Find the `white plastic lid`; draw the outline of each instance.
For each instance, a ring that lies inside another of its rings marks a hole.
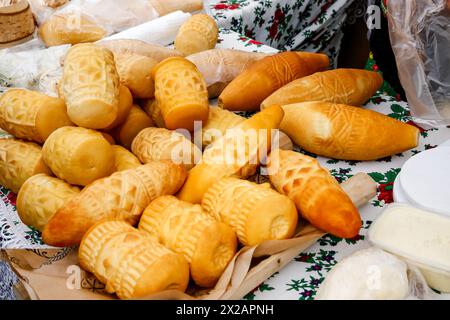
[[[396,178],[394,182],[393,189],[393,194],[394,202],[399,203],[408,203],[408,200],[402,188],[401,187],[400,178],[401,180],[401,174],[399,174]]]
[[[425,151],[413,157],[406,162],[396,182],[397,186],[394,185],[395,200],[399,202],[406,202],[421,208],[450,216],[450,147],[441,147]]]
[[[438,147],[450,147],[450,140],[449,140],[445,142]]]

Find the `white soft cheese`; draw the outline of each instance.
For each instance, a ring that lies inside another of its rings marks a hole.
[[[378,248],[375,247],[359,251],[344,259],[335,266],[327,276],[325,280],[320,287],[316,299],[321,300],[394,300],[405,299],[409,293],[409,284],[407,272],[407,264],[396,257]]]
[[[387,208],[378,219],[374,222],[369,231],[369,238],[372,243],[390,252],[405,258],[414,263],[433,268],[446,272],[450,272],[450,218],[405,205],[394,205]]]

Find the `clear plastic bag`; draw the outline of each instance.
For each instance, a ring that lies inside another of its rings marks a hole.
[[[25,88],[33,90],[37,90],[51,96],[57,96],[57,83],[62,76],[62,61],[70,45],[65,45],[42,49],[30,49],[34,46],[29,46],[30,50],[24,51],[6,50],[0,53],[0,94],[9,88],[14,87]]]
[[[388,0],[388,15],[391,44],[396,57],[400,80],[404,89],[411,108],[411,112],[416,121],[426,128],[439,127],[450,125],[450,73],[448,69],[450,65],[450,9],[448,0]]]
[[[116,33],[158,18],[159,14],[149,0],[135,0],[131,1],[115,0],[72,0],[67,4],[55,10],[42,4],[42,0],[29,0],[39,25],[55,14],[78,14],[87,18],[105,30],[109,34]]]

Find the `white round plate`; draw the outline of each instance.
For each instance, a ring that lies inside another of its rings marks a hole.
[[[401,188],[397,188],[397,193],[402,193],[405,198],[409,203],[438,213],[445,214],[450,216],[450,148],[444,147],[428,150],[414,156],[406,162],[402,169],[398,183]]]

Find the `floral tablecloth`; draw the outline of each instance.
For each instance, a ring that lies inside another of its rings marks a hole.
[[[205,2],[205,10],[214,17],[220,27],[229,29],[281,50],[302,50],[314,52],[323,52],[329,55],[333,66],[337,60],[340,46],[343,36],[342,27],[347,18],[347,9],[353,4],[354,0],[210,0]]]
[[[364,223],[359,236],[350,240],[344,240],[328,235],[324,237],[317,243],[299,255],[288,265],[246,296],[245,299],[313,299],[320,284],[334,265],[343,258],[358,250],[369,246],[366,236],[368,228],[380,213],[385,205],[393,201],[392,190],[394,181],[404,162],[414,155],[428,149],[433,148],[450,139],[450,128],[444,128],[439,130],[435,129],[426,131],[421,130],[420,145],[413,150],[377,161],[369,162],[341,161],[319,158],[322,165],[330,170],[340,183],[358,172],[366,172],[379,184],[379,194],[360,210]],[[0,186],[0,248],[16,249],[21,248],[45,249],[42,243],[38,232],[22,224],[16,212],[15,205],[16,196],[4,188]],[[386,114],[399,120],[413,124],[410,117],[407,103],[398,100],[391,91],[386,92],[378,92],[364,107]],[[239,35],[231,31],[222,30],[220,36],[219,47],[232,48],[251,51],[274,52],[275,50],[247,37]],[[0,298],[15,298],[11,286],[18,280],[0,259]],[[63,249],[55,255],[63,256],[68,252]],[[376,70],[376,65],[370,64],[372,68]]]

